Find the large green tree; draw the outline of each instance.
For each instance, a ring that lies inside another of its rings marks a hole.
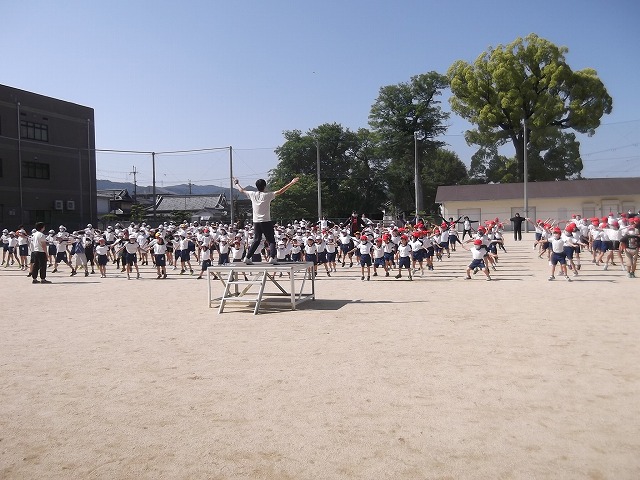
[[[379,163],[376,158],[376,146],[370,131],[363,129],[354,132],[334,123],[321,125],[304,133],[298,130],[284,132],[285,143],[276,149],[279,160],[278,166],[270,172],[270,183],[273,188],[286,183],[294,176],[301,176],[300,183],[272,204],[272,217],[280,219],[306,218],[311,220],[317,217],[317,156],[320,152],[320,167],[322,210],[323,216],[337,220],[348,217],[352,210],[365,213],[375,218],[380,215],[380,209],[385,197],[385,186],[381,181],[382,177],[379,173]]]
[[[466,143],[480,147],[472,159],[471,174],[475,177],[491,181],[514,182],[523,180],[525,125],[527,141],[527,157],[531,165],[528,172],[530,181],[578,178],[582,169],[578,142],[573,131],[593,136],[603,115],[611,112],[612,100],[594,69],[573,71],[566,62],[565,55],[569,50],[565,47],[559,47],[533,33],[508,45],[489,49],[480,55],[472,65],[459,59],[448,70],[451,92],[450,103],[453,111],[477,127],[466,132]],[[510,141],[515,149],[515,160],[499,155],[499,148]]]
[[[434,71],[414,76],[408,82],[382,87],[377,98],[370,111],[369,122],[377,138],[380,157],[386,159],[385,172],[390,200],[403,210],[413,211],[416,205],[415,188],[415,168],[417,151],[419,177],[422,181],[418,181],[418,209],[424,211],[425,204],[429,210],[434,205],[435,193],[432,188],[425,188],[425,180],[428,184],[438,175],[431,169],[442,165],[434,160],[443,143],[436,138],[447,131],[446,122],[450,114],[443,111],[439,99],[444,89],[448,87],[448,79]],[[466,178],[466,168],[461,177]],[[451,179],[456,183],[462,179]]]

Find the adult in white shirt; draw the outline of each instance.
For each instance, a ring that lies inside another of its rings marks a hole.
[[[246,264],[251,265],[254,252],[259,248],[263,234],[269,244],[271,263],[277,263],[275,236],[273,221],[271,221],[270,208],[271,201],[283,193],[300,180],[296,176],[292,181],[280,189],[274,192],[266,192],[266,182],[263,178],[256,181],[257,192],[245,190],[239,183],[238,179],[234,177],[234,184],[236,189],[243,193],[251,200],[252,204],[254,231],[254,239],[246,255]]]
[[[42,222],[37,222],[35,225],[36,232],[31,236],[32,263],[31,273],[32,279],[32,283],[50,283],[50,282],[46,280],[47,258],[47,244],[46,237],[44,234],[45,224]],[[37,279],[39,273],[40,277],[40,282]]]

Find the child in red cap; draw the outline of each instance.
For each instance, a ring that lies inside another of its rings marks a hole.
[[[491,278],[487,264],[484,259],[490,255],[486,247],[481,239],[477,239],[472,242],[474,246],[470,249],[466,246],[466,242],[462,244],[463,248],[464,248],[472,253],[472,262],[468,265],[465,279],[470,280],[472,270],[475,274],[481,268],[485,274],[487,281],[491,281]]]

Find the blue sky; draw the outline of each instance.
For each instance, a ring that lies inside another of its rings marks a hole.
[[[408,81],[411,76],[434,70],[443,74],[456,59],[472,61],[490,46],[505,44],[532,32],[570,50],[566,58],[573,69],[595,68],[613,98],[615,106],[593,138],[581,138],[585,177],[640,176],[640,97],[637,84],[640,77],[640,4],[634,0],[604,1],[586,0],[521,2],[505,1],[384,1],[380,0],[266,1],[76,1],[55,2],[38,0],[26,2],[3,2],[0,38],[3,53],[0,83],[95,108],[97,147],[102,149],[166,151],[233,146],[234,173],[248,184],[278,165],[273,149],[283,142],[282,131],[298,129],[304,132],[326,122],[335,122],[354,130],[368,125],[368,115],[381,87]],[[191,182],[228,184],[229,153],[227,149],[199,154],[159,156],[156,163],[158,184]],[[135,164],[140,185],[151,183],[151,159],[147,155],[99,154],[98,178],[132,182],[131,170]],[[474,150],[466,145],[461,134],[469,125],[453,114],[445,140],[467,165]],[[448,111],[447,92],[443,92],[443,107]]]

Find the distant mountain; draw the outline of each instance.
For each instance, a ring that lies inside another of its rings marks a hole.
[[[187,195],[191,193],[193,195],[215,195],[223,193],[228,195],[229,191],[229,187],[222,187],[214,185],[196,185],[181,184],[177,185],[167,186],[162,187],[156,186],[156,195]],[[134,192],[134,184],[129,182],[114,182],[107,180],[103,180],[97,179],[97,190],[127,189],[131,196]],[[137,185],[136,193],[140,195],[152,194],[153,186],[145,186]],[[246,187],[253,191],[255,188]],[[191,187],[191,192],[189,191]]]

